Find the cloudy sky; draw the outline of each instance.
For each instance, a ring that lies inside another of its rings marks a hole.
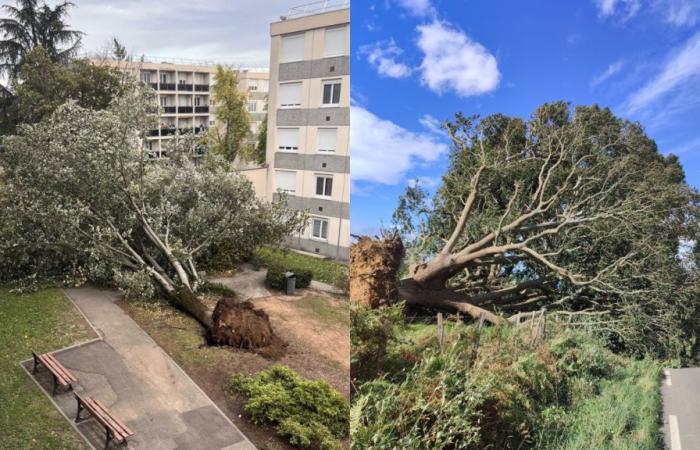
[[[172,58],[207,60],[254,67],[267,67],[269,63],[269,24],[288,12],[289,8],[306,2],[302,0],[212,0],[205,1],[191,0],[151,0],[146,2],[133,0],[74,0],[76,5],[71,14],[70,23],[75,29],[85,32],[84,43],[85,50],[90,52],[103,50],[113,37],[117,37],[132,54]]]
[[[663,154],[675,153],[681,158],[689,183],[700,188],[700,0],[583,0],[575,2],[556,0],[528,1],[371,0],[352,4],[352,55],[352,229],[357,234],[375,233],[381,223],[387,226],[399,195],[413,180],[434,191],[446,166],[447,142],[438,125],[458,112],[483,115],[498,112],[526,118],[541,103],[558,100],[608,106],[618,115],[642,123]]]

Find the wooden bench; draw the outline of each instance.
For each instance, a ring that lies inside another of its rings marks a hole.
[[[80,416],[83,409],[87,410],[93,418],[103,426],[104,426],[106,435],[105,449],[109,447],[110,440],[120,445],[126,443],[128,437],[135,435],[129,428],[111,414],[104,405],[97,400],[91,397],[82,397],[74,392],[78,407],[75,422],[78,423],[83,420],[88,419]]]
[[[53,386],[52,395],[56,395],[56,390],[59,385],[69,390],[72,389],[72,384],[78,381],[76,377],[69,372],[51,353],[47,353],[39,355],[32,351],[34,362],[33,373],[36,374],[39,364],[44,365],[49,370],[53,377]]]

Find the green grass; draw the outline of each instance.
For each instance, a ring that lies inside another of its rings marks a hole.
[[[348,273],[348,266],[337,262],[302,254],[287,250],[276,249],[268,247],[260,247],[255,254],[255,260],[259,265],[264,266],[275,264],[309,270],[312,272],[314,280],[337,286],[344,283],[347,279]]]
[[[296,301],[294,305],[306,310],[311,314],[308,316],[314,318],[325,324],[336,326],[349,326],[350,317],[349,312],[349,305],[347,301],[343,300],[334,301],[326,297],[305,297]]]
[[[87,324],[59,289],[46,289],[30,294],[20,295],[12,294],[6,289],[0,287],[0,393],[0,447],[10,449],[78,449],[87,448],[82,440],[35,384],[19,366],[19,361],[31,358],[31,351],[44,352],[55,350],[95,336]]]

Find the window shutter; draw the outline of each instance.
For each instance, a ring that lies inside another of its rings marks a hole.
[[[279,95],[279,106],[283,108],[286,107],[299,107],[301,104],[301,91],[302,83],[284,83],[280,84]]]
[[[325,40],[324,57],[342,56],[345,52],[346,34],[346,27],[340,28],[325,29]]]
[[[277,190],[293,193],[295,192],[296,184],[296,172],[292,171],[276,171],[275,175],[276,183]]]
[[[299,61],[304,59],[304,34],[300,34],[296,35],[283,37],[281,47],[281,56],[280,60],[282,63],[286,62]]]
[[[299,147],[299,128],[278,128],[277,133],[278,149],[284,151],[298,151]]]
[[[318,128],[318,141],[317,145],[318,151],[325,152],[336,152],[337,136],[337,128]]]

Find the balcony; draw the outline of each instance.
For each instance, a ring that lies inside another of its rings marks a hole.
[[[193,111],[193,107],[191,106],[179,106],[178,109],[178,113],[190,113],[190,115]]]
[[[195,113],[208,113],[209,111],[209,106],[195,106]]]
[[[173,126],[169,126],[171,127],[162,128],[161,131],[161,136],[170,136],[175,134],[177,129]]]
[[[190,125],[189,127],[183,127],[179,128],[179,133],[182,134],[186,134],[193,133],[193,129]]]
[[[148,130],[147,135],[148,137],[152,137],[160,135],[159,134],[159,130],[157,129],[150,129],[152,130]]]
[[[195,84],[194,87],[196,92],[209,92],[209,85],[207,84]]]
[[[192,84],[180,83],[179,85],[178,83],[177,90],[180,91],[190,92],[193,90],[193,86]]]
[[[205,126],[199,126],[194,128],[194,133],[197,134],[203,133],[207,131],[208,128]]]
[[[161,91],[175,91],[176,89],[176,85],[173,83],[160,83],[159,86]]]
[[[158,84],[156,83],[147,83],[152,89],[157,90],[158,90]]]
[[[168,114],[172,114],[176,113],[176,109],[178,109],[174,106],[163,106],[163,113]]]

